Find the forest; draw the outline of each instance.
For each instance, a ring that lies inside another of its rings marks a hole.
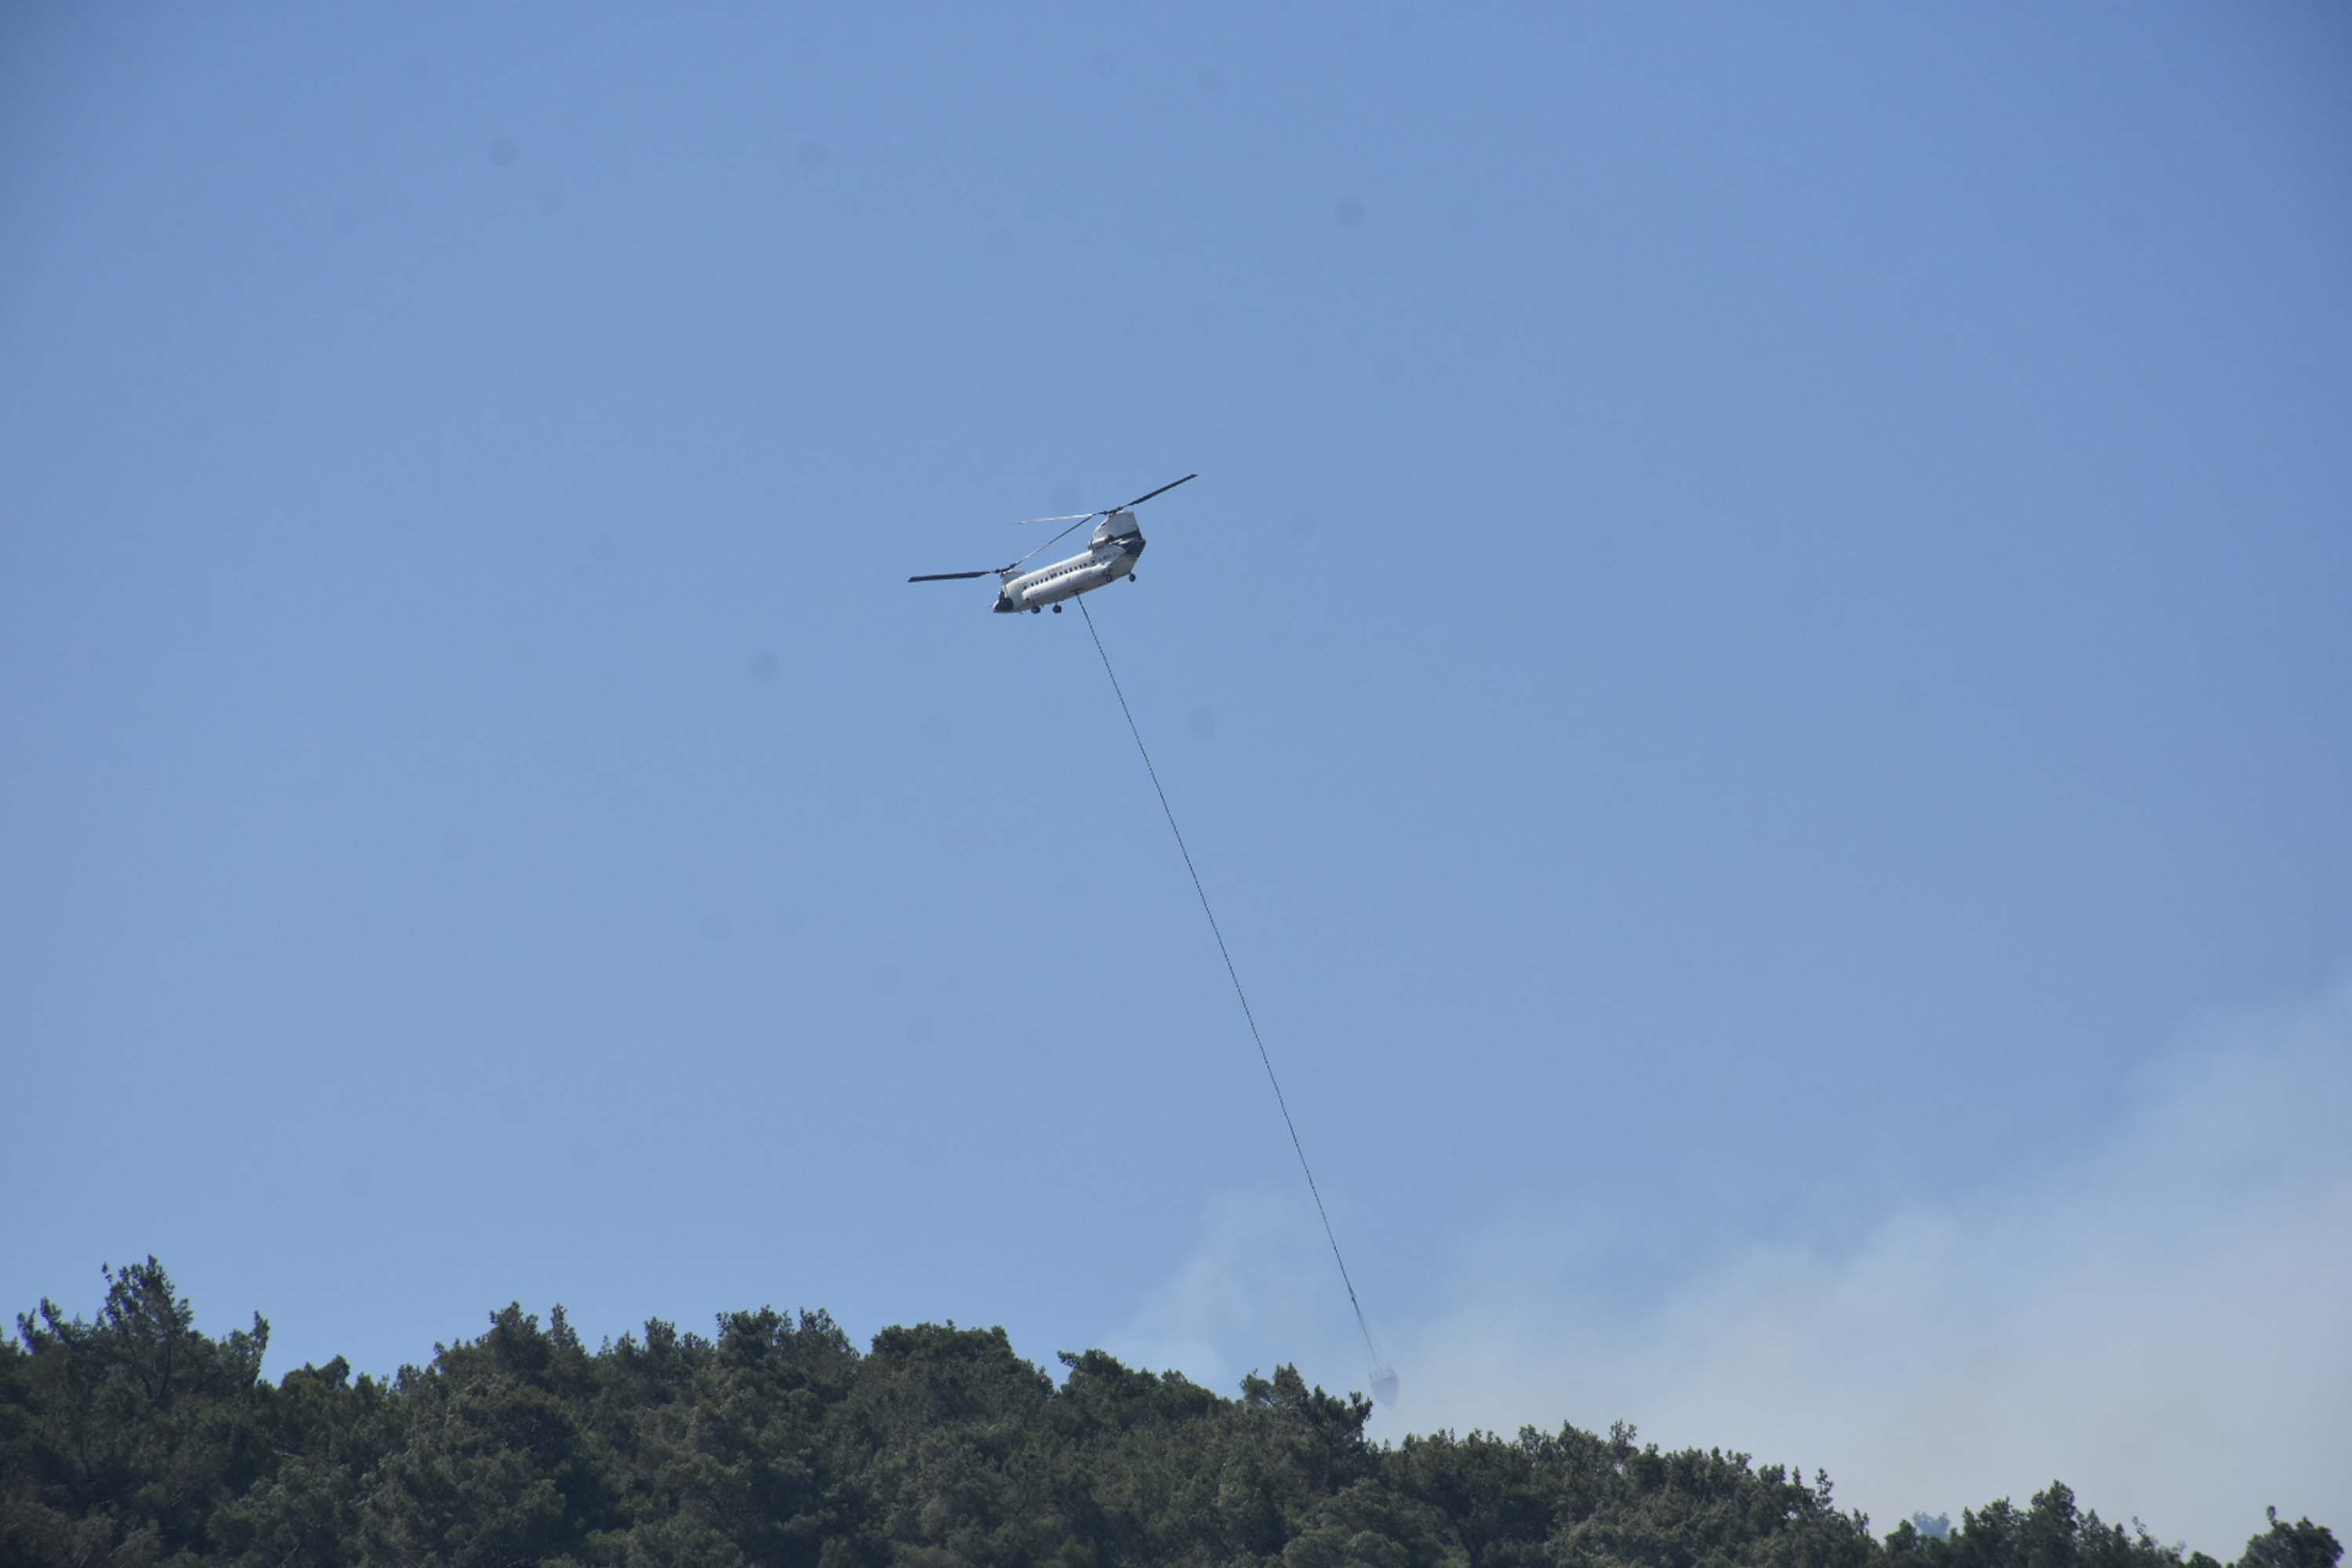
[[[2212,1559],[2101,1519],[2056,1479],[2022,1507],[1997,1499],[1946,1522],[1903,1521],[1885,1534],[1833,1501],[1831,1479],[1717,1449],[1663,1451],[1626,1426],[1367,1440],[1368,1402],[1308,1387],[1291,1366],[1244,1379],[1237,1399],[1093,1352],[1063,1355],[1060,1379],[1014,1355],[1004,1331],[936,1325],[885,1329],[862,1353],[824,1312],[722,1314],[707,1337],[659,1321],[592,1351],[554,1308],[544,1324],[516,1304],[490,1314],[486,1331],[387,1379],[354,1374],[341,1357],[266,1379],[267,1320],[213,1339],[152,1257],[105,1273],[108,1295],[93,1320],[42,1300],[0,1352],[0,1563],[28,1565],[251,1564],[641,1565],[1284,1564],[1286,1568],[1591,1565],[1983,1568],[2221,1568]],[[2235,1560],[2240,1568],[2333,1568],[2343,1553],[2329,1528],[2271,1513]]]

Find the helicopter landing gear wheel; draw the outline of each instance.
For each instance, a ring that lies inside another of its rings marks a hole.
[[[1034,615],[1041,612],[1041,607],[1033,605],[1029,607],[1029,613]]]
[[[1136,574],[1131,571],[1127,575],[1127,580],[1132,584],[1136,581]]]
[[[1053,612],[1057,614],[1062,613],[1063,606],[1057,603],[1052,606]]]

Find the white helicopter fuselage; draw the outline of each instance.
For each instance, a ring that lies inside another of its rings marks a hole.
[[[1130,575],[1146,542],[1130,510],[1116,511],[1097,526],[1086,552],[1031,571],[1001,578],[1000,596],[993,608],[997,613],[1034,612]]]

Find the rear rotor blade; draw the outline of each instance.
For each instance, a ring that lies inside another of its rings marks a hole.
[[[1017,567],[1087,523],[1099,518],[1108,517],[1118,511],[1127,510],[1198,477],[1196,472],[1162,486],[1120,507],[1076,514],[1067,514],[1023,520],[1022,524],[1059,522],[1069,524],[1018,559],[1004,570]]]
[[[1080,515],[1066,527],[1014,562],[1013,565],[1017,566],[1042,552],[1094,519],[1107,514],[1097,512]],[[1040,521],[1063,521],[1058,519]]]
[[[995,574],[995,568],[982,570],[943,574],[912,575],[907,580],[911,583],[935,581],[963,580]]]
[[[1076,522],[1110,515],[1114,511],[1127,510],[1166,492],[1198,477],[1196,472],[1162,486],[1119,507],[1100,510],[1081,514],[1065,514],[1021,520],[1020,526],[1036,523]]]
[[[1197,473],[1190,474],[1136,499],[1116,510],[1127,510],[1142,503],[1198,477]]]

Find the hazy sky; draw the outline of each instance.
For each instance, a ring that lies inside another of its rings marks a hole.
[[[516,1299],[600,1334],[765,1303],[830,1308],[856,1335],[924,1318],[1002,1325],[1033,1359],[1097,1344],[1219,1385],[1287,1359],[1331,1387],[1365,1385],[1343,1294],[1199,909],[1077,616],[991,616],[989,584],[904,584],[1015,554],[1013,521],[1202,477],[1148,509],[1140,575],[1089,600],[1200,863],[1403,1397],[1375,1432],[1571,1420],[1825,1467],[1879,1525],[2069,1480],[2089,1506],[2227,1555],[2277,1507],[2349,1526],[2352,1117],[2352,18],[2338,5],[1208,7],[106,7],[28,4],[0,15],[0,986],[5,998],[0,1297],[95,1308],[100,1261],[161,1255],[215,1331],[268,1314],[273,1373],[339,1352],[389,1371]]]

